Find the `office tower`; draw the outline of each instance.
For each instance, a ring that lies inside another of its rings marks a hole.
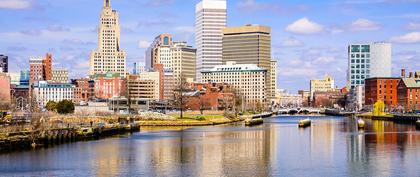
[[[99,27],[98,34],[98,48],[96,51],[92,51],[90,57],[90,75],[101,74],[105,74],[109,72],[118,74],[122,77],[126,77],[126,53],[121,49],[120,42],[120,31],[118,11],[112,10],[110,0],[104,0],[104,5],[101,14]]]
[[[0,55],[0,73],[8,73],[8,56],[2,55]]]
[[[170,49],[172,45],[172,36],[169,34],[162,34],[158,36],[154,38],[154,40],[150,46],[146,51],[146,69],[154,69],[155,64],[163,64],[165,69],[166,67],[167,69],[172,67]]]
[[[164,70],[173,72],[174,82],[175,86],[180,84],[181,79],[191,81],[195,80],[196,76],[196,50],[190,46],[185,42],[172,42],[172,36],[168,34],[162,34],[157,36],[154,41],[146,52],[146,68],[151,68],[156,71],[156,65],[162,65]]]
[[[365,79],[369,78],[378,77],[391,77],[392,67],[391,69],[392,57],[392,47],[390,43],[368,43],[366,44],[355,44],[349,45],[348,50],[348,65],[347,84],[350,89],[354,89],[355,87],[360,85],[363,86],[365,85]]]
[[[266,87],[267,91],[266,96],[267,99],[275,99],[275,89],[273,86],[272,76],[271,73],[276,71],[272,71],[273,68],[271,64],[271,28],[266,26],[256,25],[245,25],[247,26],[232,27],[228,27],[223,30],[223,63],[231,62],[235,62],[238,64],[254,64],[261,68],[267,70]]]
[[[34,82],[34,81],[51,80],[52,80],[52,55],[47,53],[45,57],[30,57],[29,61],[30,67],[30,78],[29,80],[30,84]]]
[[[196,49],[195,49],[190,46],[188,46],[186,42],[174,42],[174,44],[171,48],[172,60],[172,68],[170,68],[173,72],[174,77],[175,81],[174,82],[175,86],[179,86],[181,83],[181,79],[191,82],[196,79]]]
[[[58,68],[60,69],[53,69],[52,72],[52,82],[55,83],[68,83],[69,81],[69,74],[68,70],[63,68]]]
[[[196,23],[195,28],[196,32],[195,36],[197,51],[197,60],[196,67],[197,73],[196,78],[199,83],[201,80],[201,72],[207,70],[211,70],[214,66],[222,64],[222,29],[226,27],[227,21],[227,5],[226,0],[203,0],[196,5]]]

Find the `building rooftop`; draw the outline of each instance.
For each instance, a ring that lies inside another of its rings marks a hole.
[[[223,33],[224,35],[235,34],[252,33],[261,33],[270,34],[271,32],[271,28],[267,26],[257,25],[244,25],[246,26],[231,27],[227,27],[223,29]]]
[[[409,88],[420,88],[420,79],[416,78],[418,79],[414,78],[403,78],[402,80],[408,89]]]
[[[202,71],[205,72],[226,72],[249,71],[268,71],[266,70],[261,68],[256,65],[252,64],[236,64],[233,62],[229,62],[225,65],[220,65],[216,66],[212,69],[207,71]]]

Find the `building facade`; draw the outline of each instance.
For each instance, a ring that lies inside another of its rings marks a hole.
[[[271,28],[266,26],[256,25],[245,25],[247,26],[233,27],[228,27],[223,29],[223,63],[231,62],[235,62],[238,64],[254,64],[261,68],[268,70],[266,81],[267,98],[272,99],[275,97],[275,86],[273,88],[273,83],[275,84],[275,79],[273,82],[272,78],[273,77],[271,73],[275,74],[274,67],[272,64],[276,64],[274,60],[271,64]]]
[[[48,81],[36,81],[34,84],[33,88],[33,92],[35,99],[37,103],[41,108],[45,107],[48,102],[50,101],[59,102],[65,100],[73,100],[73,94],[75,86],[71,84],[69,84],[49,83]]]
[[[397,108],[398,102],[397,94],[398,90],[398,85],[401,80],[402,79],[397,77],[383,78],[376,77],[372,78],[369,78],[365,80],[365,105],[374,105],[378,100],[384,101],[384,102],[388,109]]]
[[[227,5],[226,0],[201,0],[196,6],[195,15],[196,19],[195,30],[195,38],[197,50],[197,60],[196,66],[197,74],[196,78],[199,83],[201,80],[201,72],[210,70],[217,65],[221,65],[223,53],[222,52],[222,29],[226,27],[227,21]]]
[[[355,44],[349,45],[348,50],[348,64],[347,85],[349,89],[353,89],[359,85],[365,85],[365,79],[373,77],[391,77],[392,67],[391,69],[392,47],[390,43],[369,43],[367,44]]]
[[[146,69],[154,69],[155,64],[163,64],[165,68],[171,68],[172,66],[170,49],[173,44],[172,39],[172,35],[170,34],[160,34],[160,35],[156,37],[150,46],[146,51]]]
[[[69,73],[67,69],[59,68],[61,69],[53,69],[52,72],[52,82],[59,83],[68,83],[69,81]]]
[[[219,83],[224,83],[228,84],[236,90],[243,98],[247,104],[252,104],[249,106],[254,106],[259,103],[263,104],[267,103],[266,90],[266,80],[267,70],[252,64],[236,64],[233,62],[229,62],[225,65],[220,65],[215,67],[211,70],[202,72],[202,82]]]
[[[52,55],[50,54],[46,54],[45,58],[43,57],[30,57],[29,61],[30,67],[29,75],[30,73],[30,78],[29,82],[32,83],[35,81],[40,81],[44,80],[45,81],[52,80]]]
[[[410,76],[406,78],[406,77],[402,78],[397,88],[398,88],[397,96],[398,100],[398,106],[399,106],[403,107],[406,112],[420,111],[420,72],[416,72],[416,74],[410,73]]]
[[[0,104],[1,104],[0,106],[4,104],[10,104],[11,102],[11,90],[10,77],[5,73],[0,73]]]
[[[82,78],[80,79],[72,80],[72,84],[75,85],[73,97],[73,102],[77,104],[82,104],[82,105],[89,102],[89,101],[94,100],[95,96],[94,91],[95,91],[94,86],[95,88],[94,80],[87,78]]]
[[[333,78],[329,75],[325,75],[323,80],[311,80],[310,83],[310,94],[311,98],[310,98],[312,101],[315,92],[329,92],[334,91],[335,87],[335,83]]]
[[[119,17],[118,12],[112,9],[111,5],[110,0],[104,0],[104,5],[101,13],[99,26],[98,33],[98,48],[96,51],[92,51],[90,57],[90,68],[89,75],[101,74],[105,74],[109,72],[118,74],[123,77],[127,76],[126,75],[126,53],[121,49],[120,40],[120,34]]]
[[[2,55],[0,55],[0,73],[8,73],[8,56]]]
[[[178,87],[181,83],[181,79],[190,80],[188,81],[195,80],[196,78],[196,49],[194,49],[190,46],[188,46],[186,42],[175,42],[173,47],[171,48],[172,58],[172,67],[170,68],[173,72],[175,80],[174,83]]]
[[[144,72],[146,72],[146,67],[142,64],[138,62],[134,62],[133,65],[133,69],[132,73],[134,74],[138,74]]]
[[[271,87],[270,92],[271,90],[271,97],[273,94],[275,98],[276,96],[276,92],[278,87],[277,80],[278,79],[277,74],[277,65],[278,67],[277,63],[279,63],[275,60],[271,60],[271,67],[270,71],[271,79],[270,77],[271,83]]]
[[[154,72],[153,74],[146,74],[149,75],[145,78],[139,75],[129,75],[127,83],[128,89],[128,97],[135,100],[140,99],[158,100],[160,99],[159,90],[160,92],[159,85],[159,73]],[[151,78],[153,77],[158,77],[156,78]]]
[[[104,74],[97,74],[93,76],[95,85],[94,90],[95,98],[100,99],[109,99],[119,97],[126,97],[127,95],[126,79],[122,78],[119,74],[111,73],[108,73]]]

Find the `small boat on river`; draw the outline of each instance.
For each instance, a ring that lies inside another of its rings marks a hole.
[[[362,119],[358,119],[357,122],[358,128],[361,129],[365,128],[365,121]]]
[[[311,120],[309,119],[303,119],[305,120],[301,120],[298,122],[298,126],[302,128],[304,128],[310,126],[311,126]]]
[[[245,121],[245,125],[247,126],[251,126],[263,124],[263,122],[264,122],[262,118],[259,118],[255,119],[246,119]]]

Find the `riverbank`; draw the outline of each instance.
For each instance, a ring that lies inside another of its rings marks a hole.
[[[420,120],[420,115],[412,115],[408,114],[404,115],[394,115],[390,114],[381,116],[375,116],[371,114],[359,114],[361,115],[357,115],[357,117],[365,119],[379,120],[386,121],[390,121],[402,123],[414,123],[419,120]]]
[[[22,131],[18,132],[4,133],[0,134],[0,153],[10,152],[40,148],[52,146],[67,143],[80,141],[95,140],[108,137],[126,133],[135,132],[140,130],[140,126],[136,124],[125,125],[119,124],[113,124],[113,125],[90,127],[68,128],[53,128],[45,130],[29,131]]]

